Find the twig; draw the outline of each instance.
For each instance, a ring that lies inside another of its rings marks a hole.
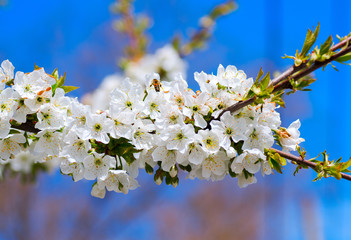
[[[287,153],[284,152],[276,149],[271,148],[271,150],[272,150],[279,154],[280,156],[290,160],[293,161],[299,165],[304,164],[302,165],[306,165],[314,169],[316,168],[317,164],[313,162],[306,160],[301,157],[298,157],[294,155]],[[347,174],[343,173],[341,173],[341,177],[346,180],[351,181],[351,176]]]
[[[351,52],[351,46],[348,46],[348,47],[338,52],[328,59],[322,62],[316,62],[308,68],[305,69],[298,73],[294,76],[292,78],[296,81],[322,67],[325,66],[336,59],[350,52]],[[291,86],[289,79],[282,80],[279,84],[275,85],[273,92],[279,91],[285,89],[290,88]]]

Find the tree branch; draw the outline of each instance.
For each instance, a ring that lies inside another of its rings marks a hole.
[[[298,157],[289,153],[284,152],[276,149],[271,148],[271,150],[272,150],[279,154],[280,156],[295,162],[296,164],[301,165],[301,164],[306,165],[314,169],[316,168],[317,164],[308,160],[303,159],[302,157]],[[346,180],[351,181],[351,176],[347,174],[343,173],[341,173],[341,177]]]
[[[289,88],[291,88],[291,85],[289,81],[290,78],[297,80],[313,72],[321,67],[325,66],[336,59],[350,52],[351,52],[351,46],[348,45],[351,41],[351,37],[349,37],[330,48],[331,51],[335,51],[346,46],[346,48],[341,50],[335,54],[330,58],[324,61],[320,62],[316,62],[306,69],[302,70],[307,64],[302,64],[297,67],[294,65],[284,72],[277,77],[272,80],[272,83],[275,87],[273,92],[275,92]],[[233,105],[228,107],[222,111],[216,119],[220,119],[221,116],[227,111],[233,113],[253,103],[255,98],[251,98],[245,101],[241,101]],[[293,76],[296,72],[297,74]],[[298,71],[303,70],[300,72]]]
[[[328,59],[322,62],[316,62],[308,68],[305,69],[298,73],[294,76],[292,78],[296,81],[322,67],[325,66],[336,59],[350,52],[351,52],[351,46],[348,46],[348,47],[338,52]],[[279,91],[285,89],[291,88],[291,83],[290,85],[289,79],[286,79],[282,81],[277,85],[275,86],[273,92]]]

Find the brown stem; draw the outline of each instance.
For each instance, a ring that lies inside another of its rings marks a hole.
[[[290,160],[293,161],[299,165],[306,165],[314,169],[316,168],[317,164],[313,162],[306,160],[301,157],[298,157],[294,155],[288,153],[275,149],[271,148],[271,150],[272,150],[279,154],[280,156]],[[351,181],[351,176],[347,174],[343,173],[341,173],[342,178],[345,179],[349,181]]]
[[[331,48],[332,52],[333,51],[337,50],[345,46],[348,46],[351,41],[351,36],[342,41],[332,47]]]

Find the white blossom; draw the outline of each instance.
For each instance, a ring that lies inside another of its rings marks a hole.
[[[14,78],[14,67],[10,61],[8,60],[6,60],[1,63],[0,74],[0,91],[4,89],[5,88],[5,84],[10,81]]]
[[[290,151],[296,151],[297,146],[302,142],[304,142],[304,138],[300,138],[300,133],[298,129],[300,128],[301,124],[299,120],[297,120],[290,124],[290,125],[287,129],[283,128],[277,131],[278,135],[280,136],[279,141],[283,148],[283,151],[289,152]]]
[[[116,166],[116,159],[113,157],[106,155],[93,152],[92,154],[86,157],[83,161],[84,167],[85,167],[84,178],[88,179],[89,180],[93,180],[97,178],[101,178],[102,179],[107,177],[109,168],[112,168]]]
[[[71,158],[65,158],[62,162],[61,160],[60,168],[62,173],[67,174],[67,175],[70,174],[72,175],[74,181],[78,181],[84,178],[84,167],[82,162],[79,162]]]

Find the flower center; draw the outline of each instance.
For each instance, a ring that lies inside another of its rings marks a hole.
[[[95,132],[96,131],[98,131],[96,132],[101,131],[102,127],[101,124],[97,123],[94,125]]]
[[[232,135],[233,131],[229,128],[226,129],[226,134],[228,135]]]
[[[96,158],[98,159],[95,159],[95,164],[96,166],[100,166],[102,164],[102,160],[100,158]]]
[[[132,109],[132,102],[128,101],[126,103],[126,107]]]

